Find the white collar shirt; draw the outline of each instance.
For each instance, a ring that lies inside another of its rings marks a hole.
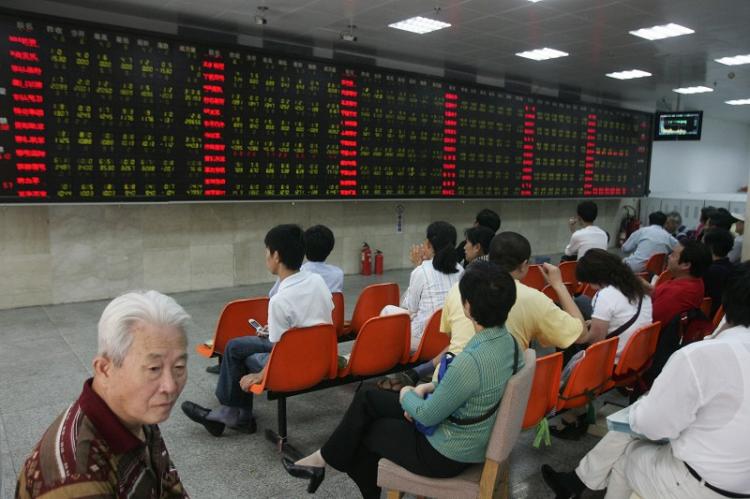
[[[723,330],[716,338],[693,343],[673,353],[649,394],[634,404],[630,412],[630,424],[632,429],[652,440],[669,439],[675,457],[689,464],[707,482],[716,487],[739,494],[750,494],[750,328],[738,326]]]
[[[408,310],[411,318],[411,333],[413,338],[420,338],[429,317],[438,309],[443,307],[447,293],[460,279],[463,273],[463,267],[456,263],[456,272],[451,274],[442,273],[434,268],[431,259],[424,261],[412,271],[408,288],[401,300],[401,307]]]
[[[329,289],[320,275],[305,271],[301,271],[289,276],[280,282],[277,293],[270,298],[268,309],[268,321],[269,341],[275,343],[279,341],[284,333],[291,328],[306,327],[321,324],[332,324],[333,301]]]
[[[569,242],[564,251],[565,255],[570,256],[576,255],[579,260],[588,250],[596,248],[606,250],[608,245],[608,237],[606,232],[597,226],[591,225],[577,230],[572,234]]]

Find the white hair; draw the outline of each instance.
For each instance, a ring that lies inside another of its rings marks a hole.
[[[98,355],[108,357],[117,367],[121,366],[132,344],[134,327],[143,324],[150,324],[156,326],[169,326],[176,327],[185,338],[186,327],[190,317],[185,311],[173,298],[153,290],[147,291],[132,291],[117,297],[110,302],[104,310],[98,324]]]

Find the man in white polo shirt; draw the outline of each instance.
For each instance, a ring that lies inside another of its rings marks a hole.
[[[607,489],[606,499],[629,498],[633,491],[644,498],[677,499],[706,498],[750,498],[750,363],[750,261],[738,266],[728,280],[722,301],[726,314],[727,326],[712,339],[693,343],[674,353],[655,382],[650,393],[631,406],[629,420],[631,429],[646,438],[638,438],[625,433],[610,431],[582,460],[574,472],[557,472],[547,465],[542,467],[542,477],[559,498],[578,497],[585,488],[596,490]]]
[[[583,201],[577,205],[577,216],[570,219],[569,226],[572,233],[569,243],[564,250],[565,260],[569,260],[580,259],[589,249],[596,248],[606,250],[608,245],[608,236],[606,232],[597,226],[593,225],[598,213],[598,208],[595,202],[589,201]]]
[[[254,396],[246,391],[251,385],[261,381],[266,363],[274,344],[280,341],[283,334],[291,328],[306,327],[324,323],[331,324],[333,305],[331,293],[320,275],[300,270],[305,251],[302,229],[296,225],[279,225],[270,230],[265,236],[266,256],[266,265],[271,273],[278,276],[280,281],[278,290],[269,301],[267,336],[244,336],[232,339],[227,343],[220,367],[219,379],[215,393],[221,405],[213,411],[189,401],[182,403],[182,410],[190,419],[201,424],[214,436],[221,436],[226,426],[245,433],[254,433],[257,427],[252,411]]]

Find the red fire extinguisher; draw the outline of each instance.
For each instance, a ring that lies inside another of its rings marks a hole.
[[[371,257],[372,253],[369,245],[365,242],[362,247],[361,252],[361,262],[360,275],[371,275],[372,271],[371,263]]]
[[[374,263],[375,268],[374,272],[377,276],[383,273],[384,259],[383,254],[380,250],[376,250],[375,254]]]

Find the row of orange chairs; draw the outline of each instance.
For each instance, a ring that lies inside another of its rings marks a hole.
[[[289,330],[273,348],[266,365],[263,378],[259,383],[251,386],[249,392],[258,395],[266,392],[269,400],[277,400],[277,417],[278,431],[266,430],[266,436],[282,450],[292,454],[297,452],[288,442],[286,407],[286,398],[299,394],[323,389],[400,371],[432,359],[442,352],[449,344],[449,336],[439,331],[441,310],[437,310],[431,317],[426,326],[417,350],[410,355],[410,319],[408,314],[400,314],[374,317],[367,320],[358,332],[346,365],[339,367],[338,360],[336,331],[333,325],[320,325]]]
[[[196,346],[197,353],[207,358],[221,356],[228,341],[236,337],[255,334],[254,328],[248,326],[248,319],[254,319],[262,324],[267,324],[269,297],[257,297],[246,299],[235,300],[226,304],[219,316],[212,341]],[[399,288],[397,283],[383,283],[367,286],[361,293],[356,304],[350,321],[345,321],[345,307],[343,294],[339,292],[332,294],[334,306],[332,314],[332,322],[335,328],[337,339],[352,339],[368,319],[378,316],[381,310],[387,305],[399,305]]]

